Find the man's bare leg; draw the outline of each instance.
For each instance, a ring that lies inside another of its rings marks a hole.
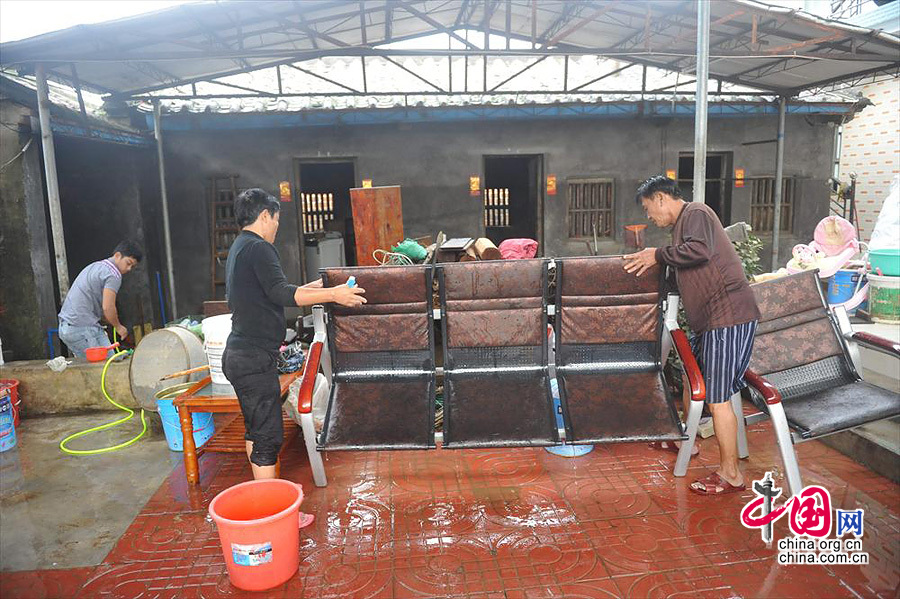
[[[727,401],[709,405],[712,415],[714,429],[720,452],[720,466],[717,471],[720,476],[736,487],[743,484],[743,477],[738,464],[737,437],[737,420],[730,401]]]
[[[278,477],[277,472],[277,465],[265,466],[259,466],[251,462],[250,463],[253,474],[254,480],[269,479],[273,479]],[[250,456],[253,448],[253,441],[246,441],[245,444],[248,461],[250,460]]]
[[[687,419],[692,401],[691,397],[690,386],[685,376],[682,374],[683,392],[682,396],[683,402],[684,416],[685,422]],[[690,452],[692,456],[699,454],[700,450],[700,438],[698,434],[695,438],[694,445]],[[681,442],[676,440],[675,446],[681,448]]]

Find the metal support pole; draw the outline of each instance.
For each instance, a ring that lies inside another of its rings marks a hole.
[[[157,144],[157,150],[163,221],[163,225],[169,293],[171,305],[172,318],[177,320],[177,308],[170,227],[168,208],[167,192],[163,146],[163,141],[161,129],[161,113],[159,101],[153,101],[154,133]]]
[[[695,127],[693,189],[692,201],[704,203],[705,201],[708,97],[709,52],[710,0],[697,0],[697,35],[696,70]]]
[[[786,97],[782,96],[779,99],[779,108],[776,157],[774,195],[774,209],[772,258],[771,271],[776,270],[778,263],[781,217],[783,178],[784,138],[785,129]]]
[[[57,272],[60,301],[64,301],[69,289],[69,280],[66,250],[57,174],[54,143],[50,119],[50,101],[44,64],[38,63],[35,70],[38,107],[45,175],[51,227]]]

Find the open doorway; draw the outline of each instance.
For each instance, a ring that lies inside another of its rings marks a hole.
[[[484,156],[484,189],[483,193],[485,236],[498,246],[501,241],[511,238],[529,238],[539,241],[539,252],[542,253],[541,207],[540,184],[542,173],[542,155],[516,155],[514,156]]]
[[[706,161],[706,174],[705,203],[716,213],[723,225],[728,226],[731,222],[732,180],[730,175],[732,167],[732,152],[723,152],[721,153],[708,153]],[[692,197],[693,181],[694,157],[692,153],[681,153],[679,157],[678,170],[678,182],[686,200],[690,201]]]
[[[297,195],[298,229],[302,230],[306,254],[310,247],[319,248],[319,254],[325,256],[324,245],[339,245],[334,241],[339,235],[343,245],[343,264],[355,265],[355,242],[349,189],[356,187],[355,162],[354,158],[324,159],[295,159],[295,172]],[[315,270],[319,267],[337,265],[333,256],[324,258],[326,263],[317,263]],[[307,279],[314,280],[317,276],[316,272],[309,272],[310,257],[306,255]]]

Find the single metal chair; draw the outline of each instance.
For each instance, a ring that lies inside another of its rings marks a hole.
[[[817,271],[810,271],[752,285],[761,314],[750,366],[745,378],[755,392],[749,395],[762,413],[746,417],[748,422],[755,422],[760,416],[769,415],[772,419],[791,493],[797,494],[803,488],[793,444],[839,432],[867,423],[900,415],[900,395],[860,380],[861,365],[857,345],[862,345],[900,358],[900,345],[870,334],[853,332],[845,311],[831,312],[822,293]]]
[[[554,445],[558,443],[548,371],[547,308],[547,262],[539,260],[455,263],[438,266],[444,360],[444,399],[443,448],[453,448]]]
[[[329,287],[345,283],[351,275],[356,277],[357,284],[366,290],[367,303],[353,309],[331,304],[327,308],[327,337],[332,371],[332,385],[323,430],[319,438],[319,449],[326,450],[372,449],[434,449],[435,370],[432,297],[433,268],[429,267],[406,266],[397,267],[330,268],[322,270],[324,286]],[[319,365],[313,361],[325,346],[312,344],[308,368],[313,380]],[[299,398],[303,408],[305,395]]]
[[[654,267],[639,277],[624,271],[622,256],[564,258],[556,261],[556,371],[566,427],[566,443],[572,444],[641,441],[686,441],[683,445],[686,458],[680,469],[681,455],[676,465],[676,475],[684,476],[690,451],[698,426],[706,389],[683,330],[664,326],[662,268]],[[663,376],[663,361],[673,343],[683,363],[691,387],[693,400],[686,428],[682,426]]]

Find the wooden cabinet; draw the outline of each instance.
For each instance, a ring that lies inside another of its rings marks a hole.
[[[376,249],[389,250],[404,239],[400,186],[386,186],[384,187],[354,188],[350,190],[353,219],[357,265],[362,266],[378,265],[372,254]]]

